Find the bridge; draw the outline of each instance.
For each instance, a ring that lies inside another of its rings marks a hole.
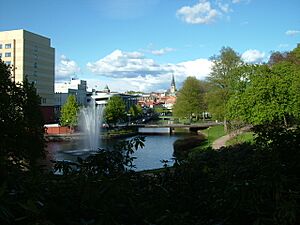
[[[196,132],[199,130],[207,129],[209,127],[219,125],[223,123],[217,122],[209,122],[209,123],[189,124],[136,124],[128,125],[128,127],[135,127],[139,128],[139,132],[142,133],[171,133],[177,128],[189,129],[190,132]]]

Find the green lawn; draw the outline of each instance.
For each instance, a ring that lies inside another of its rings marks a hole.
[[[207,129],[201,131],[201,133],[205,134],[207,138],[207,140],[200,146],[193,149],[195,150],[201,150],[212,145],[213,141],[214,141],[220,137],[224,136],[226,133],[224,131],[224,126],[222,125],[217,125],[219,126],[214,126],[210,127]]]
[[[232,139],[226,142],[226,146],[231,146],[237,144],[239,144],[247,142],[253,143],[254,141],[254,133],[252,132],[247,132],[240,134],[235,137]]]

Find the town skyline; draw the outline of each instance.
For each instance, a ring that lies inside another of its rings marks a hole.
[[[1,31],[19,29],[23,29],[49,37],[55,50],[56,66],[55,70],[56,82],[65,82],[74,77],[88,81],[88,87],[102,89],[107,84],[111,90],[123,92],[131,90],[148,92],[153,91],[165,90],[169,88],[172,74],[174,74],[178,87],[187,76],[196,76],[199,80],[208,75],[211,65],[210,56],[217,55],[222,46],[228,46],[240,53],[245,62],[258,63],[267,61],[271,51],[288,51],[294,48],[300,41],[300,17],[297,13],[300,3],[295,0],[284,2],[278,1],[232,0],[220,0],[212,1],[206,0],[170,1],[151,0],[106,0],[98,1],[92,0],[84,1],[38,1],[30,0],[25,2],[13,0],[9,4],[14,10],[6,14],[3,6],[0,10]]]

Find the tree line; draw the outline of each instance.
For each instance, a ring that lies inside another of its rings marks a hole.
[[[141,106],[133,104],[127,111],[126,106],[124,100],[119,96],[115,95],[110,98],[107,103],[105,107],[104,116],[104,121],[110,125],[114,125],[119,122],[126,121],[129,117],[132,119],[136,119],[141,116],[143,112]],[[79,106],[74,95],[69,95],[65,103],[62,107],[61,111],[60,124],[63,126],[69,126],[73,128],[78,125],[78,119],[80,108],[85,106]]]
[[[200,116],[202,112],[208,111],[212,115],[214,119],[223,120],[226,130],[228,121],[233,121],[255,125],[279,123],[285,126],[291,125],[299,122],[300,102],[300,48],[299,44],[296,48],[289,52],[273,52],[268,62],[261,64],[248,64],[242,61],[241,56],[230,47],[223,47],[218,55],[211,57],[213,64],[209,76],[203,81],[198,80],[194,77],[188,77],[184,83],[178,94],[178,98],[173,111],[175,116],[180,117],[192,118],[192,116]]]

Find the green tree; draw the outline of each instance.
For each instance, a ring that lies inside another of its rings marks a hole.
[[[131,116],[135,118],[141,115],[142,113],[142,109],[140,105],[137,105],[133,104],[128,111],[128,112]]]
[[[220,50],[220,54],[211,58],[213,62],[212,70],[208,78],[209,83],[210,81],[211,87],[209,92],[207,95],[208,108],[209,112],[213,115],[213,117],[217,119],[224,120],[224,128],[226,132],[227,130],[226,109],[226,105],[230,97],[231,92],[233,88],[232,87],[237,79],[236,69],[242,64],[241,58],[232,48],[228,47],[224,47]]]
[[[60,121],[61,125],[65,126],[69,126],[72,128],[74,128],[78,123],[78,113],[79,107],[77,103],[76,98],[74,95],[69,95],[66,102],[63,106],[61,110],[61,116]]]
[[[292,115],[293,101],[293,97],[291,94],[290,88],[292,85],[292,79],[290,67],[288,64],[282,62],[271,68],[267,65],[257,66],[253,68],[253,73],[250,75],[248,83],[244,89],[241,89],[232,95],[227,105],[228,115],[233,119],[238,119],[254,125],[260,125],[274,123],[281,123],[287,126],[287,118]]]
[[[164,115],[168,113],[170,111],[168,109],[161,105],[156,106],[154,107],[154,111],[159,114],[163,114]]]
[[[185,81],[182,88],[179,90],[177,99],[173,109],[173,112],[174,116],[182,118],[186,117],[190,119],[191,122],[191,120],[193,115],[195,116],[199,116],[202,112],[206,110],[206,106],[204,100],[204,87],[202,82],[198,80],[194,77],[188,77]]]
[[[0,60],[0,135],[1,139],[0,144],[0,176],[5,176],[5,172],[10,171],[8,167],[18,168],[20,170],[25,167],[33,170],[36,166],[36,161],[45,155],[44,146],[44,140],[43,133],[44,133],[43,122],[40,107],[40,98],[36,93],[34,85],[29,83],[26,77],[22,84],[13,82],[11,78],[11,72],[9,67],[7,66]]]
[[[111,124],[115,124],[119,121],[125,118],[126,110],[125,111],[126,107],[125,104],[123,100],[120,96],[118,96],[114,95],[116,96],[111,97],[107,104],[106,108],[105,109],[105,119],[107,123]]]
[[[254,65],[256,66],[245,65],[239,68],[240,75],[241,79],[235,84],[239,83],[241,88],[234,88],[234,92],[231,97],[227,105],[228,115],[231,119],[238,119],[254,125],[274,124],[275,123],[287,126],[299,122],[300,114],[300,96],[299,92],[300,88],[300,46],[298,46],[293,51],[284,53],[276,52],[271,55],[268,65]]]
[[[22,96],[22,104],[21,106],[23,114],[23,119],[21,125],[25,130],[22,137],[20,143],[19,141],[20,148],[25,148],[30,150],[29,156],[27,156],[30,161],[31,167],[35,166],[37,160],[44,156],[44,149],[45,145],[44,140],[44,132],[45,130],[44,125],[44,121],[42,115],[40,106],[41,98],[37,94],[36,89],[33,83],[29,83],[26,77],[21,86],[20,93]]]

